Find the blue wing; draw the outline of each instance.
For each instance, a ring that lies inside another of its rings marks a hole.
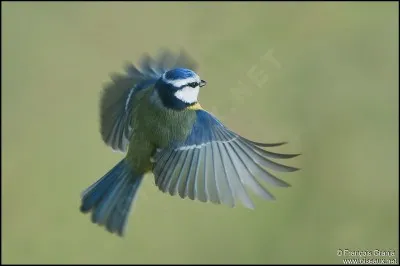
[[[271,174],[268,169],[289,172],[299,169],[272,162],[270,158],[286,159],[295,157],[299,154],[280,154],[267,151],[259,147],[271,147],[281,145],[285,143],[266,144],[251,141],[233,132],[226,127],[211,114],[203,110],[196,110],[197,117],[190,134],[185,142],[174,144],[167,148],[157,152],[154,158],[155,162],[154,173],[157,185],[161,191],[168,192],[172,195],[178,194],[183,198],[188,197],[193,200],[197,199],[203,202],[210,201],[217,204],[224,204],[233,207],[239,199],[245,207],[255,208],[246,190],[249,189],[265,199],[274,199],[273,195],[265,189],[260,180],[276,186],[285,187],[290,185]]]
[[[122,74],[115,74],[111,76],[112,82],[106,85],[102,93],[100,108],[100,130],[103,141],[114,150],[124,152],[126,151],[132,131],[131,119],[132,109],[132,103],[134,98],[138,92],[154,84],[157,80],[164,72],[174,68],[181,67],[192,69],[194,72],[197,68],[196,63],[182,50],[178,56],[167,50],[163,50],[155,60],[148,55],[144,55],[140,63],[138,64],[139,68],[131,64],[126,64],[125,69],[126,73]]]

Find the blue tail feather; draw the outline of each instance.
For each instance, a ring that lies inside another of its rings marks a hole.
[[[105,175],[83,192],[80,209],[82,213],[92,212],[92,222],[105,227],[110,232],[123,236],[126,223],[133,203],[139,187],[143,178],[143,175],[138,175],[133,172],[128,164],[123,159]]]

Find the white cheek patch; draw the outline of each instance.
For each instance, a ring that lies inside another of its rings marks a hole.
[[[197,102],[197,100],[199,92],[199,86],[193,88],[189,86],[186,86],[176,92],[175,93],[174,95],[179,99],[184,102],[191,104]]]

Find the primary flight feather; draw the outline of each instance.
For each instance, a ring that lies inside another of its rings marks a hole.
[[[263,183],[268,183],[275,186],[286,187],[290,185],[273,175],[269,170],[289,172],[299,169],[280,164],[270,160],[293,158],[299,154],[282,154],[270,152],[260,148],[279,146],[285,143],[261,143],[252,141],[243,137],[224,126],[216,117],[202,108],[198,102],[198,93],[207,83],[196,74],[197,64],[183,51],[177,56],[165,49],[155,60],[146,54],[136,68],[133,64],[126,64],[124,75],[116,74],[112,76],[112,82],[104,88],[100,104],[101,134],[103,141],[115,151],[126,152],[126,157],[105,175],[83,192],[80,209],[84,213],[91,212],[92,222],[104,226],[110,232],[123,236],[132,205],[144,175],[149,172],[153,172],[156,186],[163,192],[194,200],[223,204],[233,207],[239,200],[245,207],[255,208],[248,194],[248,189],[266,199],[274,199],[273,195],[266,189]]]

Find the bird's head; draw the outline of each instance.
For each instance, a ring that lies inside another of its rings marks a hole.
[[[155,88],[162,103],[165,107],[176,110],[183,110],[191,106],[196,104],[200,88],[206,85],[205,81],[200,79],[200,77],[193,71],[188,69],[182,68],[175,68],[164,73],[159,79],[155,85]]]

